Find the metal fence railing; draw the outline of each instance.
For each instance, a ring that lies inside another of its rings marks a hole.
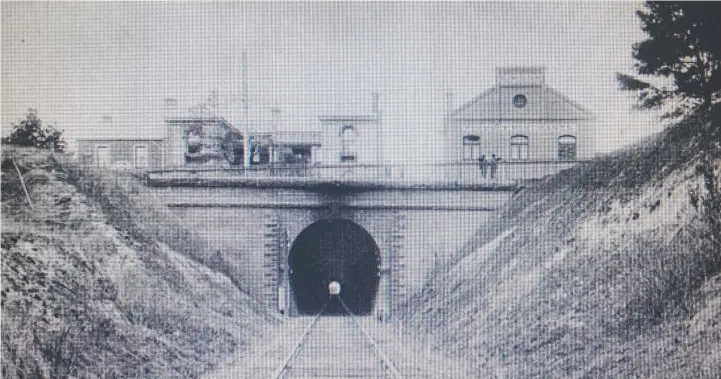
[[[291,181],[296,177],[299,181],[306,180],[352,182],[364,181],[422,185],[426,184],[487,185],[506,185],[525,180],[541,178],[574,166],[581,161],[503,161],[498,163],[494,171],[490,166],[485,166],[485,172],[477,164],[471,163],[390,164],[382,165],[345,164],[333,165],[257,165],[246,168],[238,167],[200,165],[196,166],[188,165],[173,167],[167,167],[161,170],[148,170],[150,174],[172,177],[192,176],[196,178],[231,178],[270,179],[275,178]]]

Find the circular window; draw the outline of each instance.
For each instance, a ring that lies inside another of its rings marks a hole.
[[[517,94],[519,95],[514,96],[513,101],[513,105],[518,108],[520,108],[524,107],[527,103],[527,98],[526,96],[522,94]]]

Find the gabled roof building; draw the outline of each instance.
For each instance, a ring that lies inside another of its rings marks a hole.
[[[591,113],[564,95],[546,84],[545,68],[535,67],[513,67],[496,69],[496,85],[454,110],[448,112],[445,123],[447,158],[462,168],[455,174],[463,178],[467,176],[491,174],[480,169],[479,158],[484,158],[487,163],[493,156],[498,163],[498,177],[505,179],[529,179],[550,174],[584,160],[592,158],[596,152],[596,135],[594,119]]]

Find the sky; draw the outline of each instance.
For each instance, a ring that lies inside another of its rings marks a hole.
[[[447,92],[452,92],[455,108],[494,85],[496,66],[544,66],[547,70],[546,82],[596,115],[601,152],[614,150],[660,129],[661,124],[653,115],[634,110],[631,95],[618,90],[615,72],[633,74],[632,44],[645,38],[634,13],[642,4],[631,2],[390,2],[259,3],[211,2],[2,2],[2,129],[5,136],[28,108],[36,108],[44,122],[56,123],[68,140],[85,137],[162,137],[163,98],[176,98],[182,111],[204,101],[213,89],[219,96],[219,114],[235,124],[242,125],[243,51],[247,53],[248,117],[256,130],[267,128],[273,107],[281,110],[281,129],[320,130],[319,114],[370,114],[372,93],[379,93],[387,158],[400,162],[438,157]]]

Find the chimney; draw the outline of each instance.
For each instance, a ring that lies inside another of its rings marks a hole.
[[[271,125],[273,133],[277,131],[280,125],[281,120],[281,116],[282,114],[280,108],[275,107],[271,109],[272,116],[271,121],[272,125]]]

